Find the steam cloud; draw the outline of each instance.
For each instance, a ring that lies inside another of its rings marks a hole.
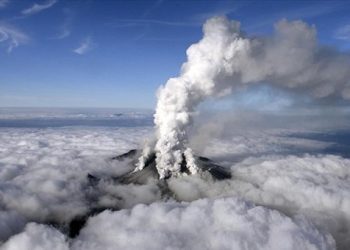
[[[148,137],[154,132],[151,126],[118,128],[100,127],[24,128],[0,128],[0,249],[117,249],[138,249],[142,248],[163,249],[167,247],[190,249],[210,249],[230,246],[238,250],[247,246],[252,249],[331,249],[348,250],[350,245],[350,160],[339,156],[321,154],[335,142],[302,138],[303,133],[315,132],[315,119],[310,123],[298,117],[304,123],[291,129],[261,128],[248,130],[242,123],[243,130],[236,129],[233,121],[223,129],[224,135],[217,135],[203,153],[220,164],[225,162],[235,178],[224,181],[214,181],[210,176],[194,175],[168,179],[168,187],[178,200],[162,198],[161,186],[152,181],[144,185],[118,184],[104,179],[96,186],[87,185],[86,174],[91,173],[97,176],[117,176],[132,170],[133,166],[123,162],[109,161],[110,157],[139,146],[139,141]],[[56,223],[62,225],[78,215],[84,215],[91,205],[91,201],[100,207],[119,207],[119,211],[106,211],[90,218],[77,238],[69,238],[66,231],[58,226],[52,227]],[[339,124],[332,123],[333,128],[318,128],[321,135],[327,134],[327,129],[334,132]],[[242,117],[239,122],[251,123],[251,119]],[[304,152],[315,152],[317,155],[308,155]],[[157,235],[157,239],[149,240],[151,236]]]
[[[188,146],[188,128],[192,121],[196,106],[207,98],[227,95],[246,86],[263,82],[282,88],[305,92],[316,98],[331,97],[341,97],[345,99],[350,99],[350,56],[317,44],[316,28],[301,21],[292,21],[282,20],[275,24],[275,33],[270,37],[258,37],[250,38],[241,31],[239,22],[231,21],[224,17],[215,17],[207,21],[203,28],[204,36],[199,42],[190,46],[187,51],[187,62],[182,65],[180,77],[169,79],[165,85],[160,88],[158,95],[158,100],[155,117],[155,122],[157,130],[157,140],[155,144],[155,149],[157,156],[157,168],[161,178],[179,174],[182,159],[185,155],[189,169],[193,173],[197,171],[191,150]],[[143,167],[141,156],[139,168]],[[146,149],[146,153],[150,150]]]
[[[216,137],[210,157],[229,164],[233,179],[217,182],[206,176],[194,175],[168,179],[168,187],[179,202],[172,199],[162,202],[160,186],[151,181],[145,185],[117,184],[103,179],[93,190],[87,185],[86,174],[95,172],[102,176],[117,176],[131,170],[132,165],[105,160],[116,154],[138,146],[138,142],[153,132],[151,127],[101,128],[54,128],[39,129],[1,128],[0,134],[0,249],[113,249],[117,248],[132,249],[148,248],[157,249],[171,248],[204,249],[222,248],[279,249],[349,249],[350,215],[350,160],[337,155],[292,155],[307,152],[324,153],[327,148],[334,146],[332,141],[321,141],[289,135],[298,133],[298,128],[269,129],[263,133],[260,128],[249,132],[243,122],[244,130],[235,130],[236,136]],[[225,95],[251,84],[266,82],[278,87],[305,92],[316,98],[329,97],[350,98],[349,67],[349,56],[317,44],[315,29],[299,21],[293,22],[281,21],[276,26],[276,34],[272,37],[248,38],[240,32],[239,23],[219,17],[208,20],[204,27],[204,39],[188,48],[188,61],[183,66],[180,77],[171,79],[159,92],[159,100],[155,117],[157,136],[155,144],[145,148],[145,153],[156,150],[158,169],[162,177],[179,174],[180,164],[184,154],[192,174],[197,171],[187,135],[197,105],[208,97]],[[68,238],[64,229],[48,225],[68,223],[74,217],[85,214],[89,207],[90,195],[94,197],[94,202],[101,207],[119,207],[119,211],[105,211],[89,218],[79,235],[75,238]],[[202,144],[206,138],[197,138],[193,144]],[[2,119],[14,119],[13,115],[1,114]],[[308,132],[303,123],[300,133]],[[207,125],[201,131],[211,131]],[[233,162],[232,157],[242,159]],[[320,128],[321,135],[327,130]],[[219,123],[213,131],[218,132]],[[16,114],[19,119],[24,117],[20,114]],[[150,240],[155,234],[157,239]],[[344,123],[348,126],[348,117]]]

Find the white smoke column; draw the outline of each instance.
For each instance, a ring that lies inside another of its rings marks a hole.
[[[199,103],[209,96],[221,96],[229,94],[235,89],[241,88],[249,84],[264,82],[280,87],[305,91],[318,98],[329,96],[350,98],[350,64],[349,55],[338,52],[325,47],[318,46],[316,36],[316,30],[301,21],[289,22],[281,19],[275,26],[275,35],[271,37],[251,38],[245,38],[240,31],[240,22],[230,21],[224,17],[215,17],[207,21],[203,28],[204,36],[199,42],[190,46],[187,52],[188,61],[184,63],[179,77],[169,79],[165,86],[161,87],[158,94],[158,101],[155,116],[155,122],[157,130],[157,141],[155,147],[157,164],[157,168],[161,178],[171,175],[179,175],[183,155],[185,155],[190,172],[194,174],[197,170],[191,149],[187,145],[187,129],[191,122],[194,110]],[[143,166],[141,162],[139,169]]]
[[[197,44],[191,46],[187,51],[188,57],[188,62],[183,65],[182,74],[177,78],[173,78],[169,79],[165,86],[159,90],[158,102],[155,117],[155,122],[157,129],[158,140],[155,147],[157,154],[157,168],[162,178],[170,172],[175,175],[179,172],[183,154],[186,156],[187,163],[191,162],[188,167],[191,173],[195,173],[197,169],[192,155],[192,151],[187,147],[187,128],[191,121],[192,115],[197,104],[202,101],[204,97],[211,95],[215,84],[214,79],[218,72],[216,72],[222,62],[223,50],[231,43],[238,41],[239,35],[239,24],[235,22],[230,22],[223,18],[218,18],[207,21],[204,27],[204,38]]]

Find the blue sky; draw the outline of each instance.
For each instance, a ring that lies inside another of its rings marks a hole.
[[[170,77],[177,76],[181,65],[186,59],[185,52],[187,47],[201,38],[201,26],[207,18],[217,15],[225,15],[242,23],[243,30],[252,35],[263,35],[273,32],[273,23],[282,18],[303,20],[317,27],[320,43],[345,51],[350,50],[350,1],[189,1],[151,0],[147,1],[77,0],[73,1],[55,0],[0,0],[0,106],[41,107],[114,107],[153,108],[156,102],[155,91]]]

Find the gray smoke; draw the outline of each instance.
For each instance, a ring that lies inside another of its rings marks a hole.
[[[158,95],[158,100],[155,117],[155,121],[157,132],[157,139],[154,147],[157,154],[157,168],[162,178],[170,174],[179,176],[181,162],[184,155],[188,160],[188,166],[191,173],[195,173],[197,169],[192,155],[192,151],[188,146],[188,129],[192,121],[195,110],[199,103],[209,97],[221,97],[252,84],[267,83],[277,87],[307,93],[311,96],[317,98],[329,97],[350,99],[350,56],[346,54],[318,44],[316,28],[301,21],[292,21],[282,20],[275,24],[275,33],[269,37],[249,37],[241,31],[239,22],[229,20],[225,17],[215,17],[207,20],[203,27],[204,36],[199,42],[190,46],[187,51],[187,61],[182,66],[180,76],[176,78],[170,78],[165,85],[160,88]],[[143,167],[142,156],[138,169]],[[148,147],[145,154],[150,151]]]

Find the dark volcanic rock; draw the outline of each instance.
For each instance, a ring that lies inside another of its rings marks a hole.
[[[78,236],[81,230],[85,225],[89,218],[105,210],[109,210],[116,211],[121,209],[130,207],[129,197],[133,204],[153,202],[150,200],[144,199],[135,195],[137,191],[144,188],[150,192],[154,192],[154,199],[159,200],[166,200],[173,199],[177,200],[176,192],[170,188],[168,184],[169,178],[175,178],[170,175],[163,179],[159,179],[159,175],[156,166],[156,154],[153,153],[146,159],[145,166],[141,171],[131,171],[119,176],[106,176],[105,174],[96,172],[87,174],[85,183],[83,186],[86,208],[85,212],[74,217],[69,221],[53,220],[47,222],[72,238]],[[211,160],[205,157],[200,156],[196,156],[196,163],[200,170],[199,177],[203,173],[208,173],[215,180],[219,181],[231,178],[231,173],[226,169],[216,164]],[[133,149],[123,154],[110,158],[110,160],[123,162],[123,164],[130,164],[130,169],[134,169],[141,153],[139,150]],[[181,173],[189,173],[185,156],[183,154],[183,159],[181,163]],[[116,187],[116,189],[111,191],[110,187]],[[107,203],[103,202],[105,197],[108,201]]]
[[[94,215],[107,209],[112,210],[118,210],[123,208],[123,197],[114,196],[116,203],[121,205],[106,207],[99,204],[99,197],[103,197],[108,191],[103,188],[104,184],[108,183],[108,185],[123,185],[127,186],[140,185],[146,185],[150,182],[156,185],[160,193],[162,201],[171,198],[176,199],[176,196],[172,190],[171,191],[168,185],[168,179],[173,177],[169,176],[164,179],[159,179],[159,175],[156,166],[156,154],[152,153],[145,162],[145,167],[139,171],[131,171],[120,176],[100,176],[96,173],[87,175],[87,183],[85,196],[87,205],[89,203],[89,210],[84,214],[74,217],[69,223],[65,225],[63,230],[72,238],[76,237],[84,226],[89,217]],[[196,156],[196,163],[202,173],[209,173],[212,178],[219,181],[231,178],[231,173],[226,169],[216,164],[211,160],[205,157],[200,156]],[[125,161],[126,163],[131,165],[131,169],[134,169],[140,155],[140,151],[133,149],[125,153],[111,158],[110,160],[117,161]],[[189,172],[184,154],[181,166],[181,172],[189,174]]]
[[[122,160],[133,157],[137,154],[138,151],[135,149],[133,149],[125,153],[111,158],[113,160]]]
[[[145,163],[145,166],[142,170],[134,172],[134,171],[128,173],[115,179],[118,181],[125,184],[131,183],[138,184],[145,184],[150,178],[155,179],[159,179],[159,175],[156,168],[156,154],[154,153],[149,156]],[[216,180],[220,180],[229,179],[232,177],[229,171],[223,167],[216,164],[208,158],[200,156],[196,156],[196,161],[197,165],[202,172],[208,172]],[[112,158],[112,160],[124,160],[129,159],[132,163],[137,162],[139,154],[138,150],[134,149],[126,153]],[[189,174],[189,172],[185,156],[183,154],[183,159],[181,165],[181,172]],[[172,177],[168,175],[166,179]]]

